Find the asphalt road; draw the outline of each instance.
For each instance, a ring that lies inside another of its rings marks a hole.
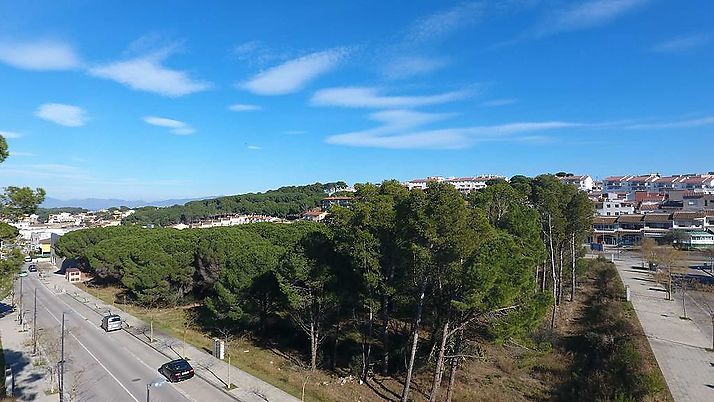
[[[123,331],[105,332],[100,327],[100,318],[74,299],[64,294],[56,295],[39,281],[36,273],[31,273],[22,279],[23,307],[31,331],[32,325],[34,289],[37,289],[37,319],[39,344],[45,354],[58,361],[62,316],[65,315],[65,390],[66,400],[93,401],[133,401],[138,402],[147,400],[147,385],[161,376],[157,369],[169,359]],[[175,384],[168,383],[150,389],[150,401],[227,401],[238,400],[197,377]],[[16,286],[16,294],[19,298],[19,280]]]

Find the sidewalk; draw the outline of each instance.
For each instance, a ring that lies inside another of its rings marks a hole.
[[[640,259],[627,256],[615,261],[620,277],[624,284],[630,287],[632,303],[672,395],[676,402],[695,401],[714,401],[714,353],[706,349],[711,346],[711,339],[704,335],[693,321],[679,318],[683,315],[681,301],[667,301],[665,288],[657,284],[649,271],[638,267],[641,263]]]
[[[0,337],[2,341],[3,352],[5,360],[6,368],[11,368],[15,376],[14,381],[14,397],[20,401],[57,401],[58,395],[48,395],[44,392],[50,388],[48,373],[44,367],[33,364],[31,340],[32,339],[31,322],[24,325],[26,331],[21,331],[22,327],[19,324],[17,309],[10,311],[11,298],[9,297],[2,301],[2,308],[6,310],[0,315]]]
[[[228,376],[228,364],[210,354],[187,343],[185,347],[185,356],[190,358],[191,363],[197,370],[195,374],[238,400],[247,402],[300,401],[297,398],[233,366],[230,369],[230,382],[237,387],[228,392],[225,388]],[[158,351],[170,359],[180,358],[183,353],[184,343],[180,340],[161,333],[154,329],[154,343],[149,343],[149,335],[148,324],[116,307],[105,303],[64,280],[64,276],[49,274],[43,282],[49,289],[56,293],[65,293],[96,314],[98,319],[108,311],[119,314],[125,322],[124,330],[142,342]]]

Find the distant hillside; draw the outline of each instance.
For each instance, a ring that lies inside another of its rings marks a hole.
[[[40,207],[45,208],[65,208],[69,207],[80,208],[91,210],[107,209],[111,207],[115,207],[126,206],[131,208],[135,208],[147,206],[154,206],[159,207],[175,205],[181,205],[191,201],[204,199],[208,197],[181,199],[173,199],[154,201],[133,200],[111,199],[101,199],[95,198],[77,199],[63,200],[47,197]]]
[[[188,223],[192,221],[214,215],[227,214],[259,214],[282,217],[299,214],[308,209],[318,206],[321,199],[325,197],[327,192],[333,192],[348,186],[343,182],[325,183],[318,183],[302,186],[289,186],[267,191],[263,193],[250,193],[188,202],[183,205],[176,205],[162,208],[152,207],[138,208],[135,213],[124,219],[123,223],[132,224],[167,226],[179,223]]]

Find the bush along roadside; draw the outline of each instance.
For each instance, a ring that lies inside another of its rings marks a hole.
[[[604,260],[589,261],[589,275],[593,281],[593,291],[587,301],[580,324],[581,330],[572,340],[575,359],[570,381],[563,387],[558,399],[563,400],[594,401],[672,401],[671,396],[631,304],[624,299],[624,288],[612,263]]]

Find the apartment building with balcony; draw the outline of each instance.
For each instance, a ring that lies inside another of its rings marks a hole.
[[[591,176],[584,175],[580,176],[571,176],[559,177],[560,181],[566,184],[574,185],[580,190],[586,192],[591,192],[594,187],[594,182]]]
[[[464,194],[467,194],[473,191],[485,188],[489,180],[498,179],[505,179],[505,176],[493,175],[479,175],[481,176],[465,177],[452,177],[448,178],[440,176],[433,176],[422,179],[416,179],[403,183],[409,190],[416,189],[426,190],[429,183],[436,182],[445,182],[451,184],[459,191]]]
[[[660,193],[667,193],[673,191],[690,191],[708,193],[714,193],[714,171],[707,174],[694,174],[663,176],[656,174],[633,176],[634,175],[616,176],[612,176],[608,177],[603,180],[603,192],[621,192],[628,193],[636,191],[648,191]]]

